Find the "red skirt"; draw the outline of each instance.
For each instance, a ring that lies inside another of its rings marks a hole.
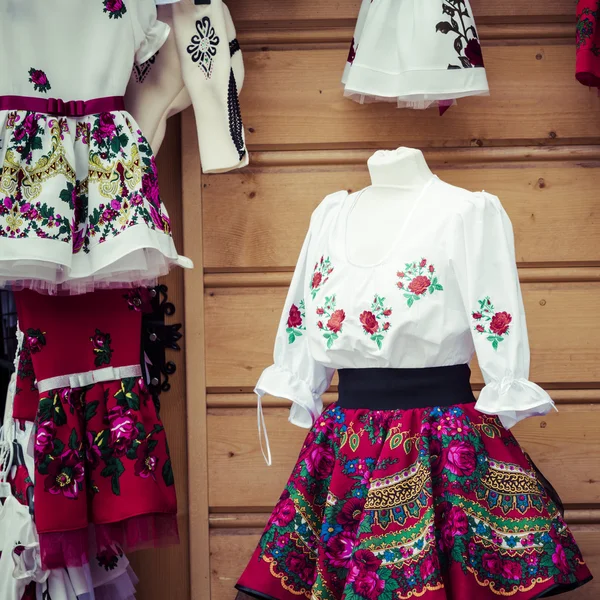
[[[132,290],[106,290],[79,296],[48,296],[25,290],[15,294],[20,327],[25,335],[18,370],[13,417],[35,421],[34,438],[35,481],[34,486],[34,517],[39,536],[42,561],[45,568],[79,566],[89,561],[89,526],[95,527],[95,538],[100,551],[127,551],[177,541],[176,498],[171,464],[165,432],[153,399],[141,375],[141,299]]]
[[[305,440],[298,461],[250,561],[236,586],[240,591],[257,598],[283,600],[313,599],[326,600],[395,600],[413,598],[432,600],[492,599],[503,595],[525,600],[574,589],[592,577],[559,510],[531,462],[499,420],[476,411],[472,400],[467,403],[406,409],[378,410],[332,405],[320,417]]]
[[[582,84],[592,87],[600,87],[600,0],[578,0],[577,8],[576,43],[577,48],[576,61],[576,77]]]

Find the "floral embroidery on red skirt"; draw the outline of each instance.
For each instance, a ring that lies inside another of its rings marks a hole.
[[[472,317],[477,323],[474,328],[477,333],[487,335],[487,339],[492,345],[495,351],[499,345],[509,333],[510,325],[512,321],[512,317],[509,313],[504,311],[496,312],[494,306],[488,296],[478,301],[479,305],[479,309],[472,313]]]
[[[364,409],[344,409],[334,404],[323,413],[307,436],[290,479],[273,512],[251,560],[238,583],[239,588],[282,600],[302,598],[325,600],[397,600],[417,597],[442,599],[449,588],[453,598],[487,599],[508,596],[522,600],[533,598],[555,585],[576,586],[591,577],[570,531],[511,433],[495,418],[478,413],[472,404],[409,410],[371,411]]]
[[[320,330],[324,330],[323,336],[327,343],[327,348],[331,348],[342,332],[343,328],[343,324],[346,316],[343,309],[336,309],[336,296],[335,294],[330,297],[326,297],[324,305],[316,309],[316,313],[319,318],[317,325]]]

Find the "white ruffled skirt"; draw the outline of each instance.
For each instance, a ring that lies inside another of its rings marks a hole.
[[[478,35],[469,0],[431,0],[427,2],[416,0],[363,0],[343,77],[344,95],[360,103],[375,102],[396,102],[399,107],[422,109],[432,106],[448,107],[459,98],[474,95],[489,95],[489,89]]]

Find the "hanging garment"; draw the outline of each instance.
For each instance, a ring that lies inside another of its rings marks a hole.
[[[458,98],[476,95],[488,95],[489,91],[480,43],[469,0],[436,0],[424,3],[416,0],[363,0],[342,80],[345,96],[360,103],[373,102],[394,102],[400,107],[423,109],[433,106],[448,107]]]
[[[381,218],[398,223],[392,239],[381,239],[381,258],[364,265],[351,256],[348,222],[363,193],[338,192],[327,197],[314,212],[286,300],[275,342],[274,363],[263,372],[255,389],[259,398],[259,425],[262,430],[261,397],[267,394],[292,400],[290,422],[310,429],[284,492],[270,518],[257,549],[239,581],[237,589],[254,597],[287,600],[297,597],[374,600],[387,597],[437,599],[491,599],[503,594],[521,600],[575,588],[591,577],[554,498],[508,429],[526,417],[547,414],[555,405],[544,390],[529,380],[529,349],[526,322],[516,266],[512,225],[498,198],[484,192],[474,193],[451,186],[432,176],[407,213],[402,202],[385,214],[372,202],[372,221],[364,218],[364,236],[371,236]],[[486,384],[476,402],[471,391],[469,364],[475,351]],[[339,377],[339,401],[323,412],[322,398],[337,369]]]
[[[600,0],[579,0],[577,6],[576,45],[577,50],[576,59],[576,77],[583,85],[600,88]]]
[[[35,476],[34,487],[35,516],[44,568],[78,567],[90,562],[88,525],[93,525],[98,552],[116,555],[122,552],[177,541],[176,500],[172,471],[164,429],[152,398],[141,376],[141,301],[134,290],[100,290],[84,296],[46,296],[27,290],[15,294],[20,325],[24,333],[24,344],[28,349],[38,392],[38,402],[29,418],[36,421],[34,447]]]
[[[162,49],[144,64],[135,66],[126,96],[126,105],[148,136],[152,149],[157,153],[164,136],[167,118],[180,112],[192,104],[194,109],[202,168],[204,173],[219,173],[246,166],[249,161],[238,97],[244,81],[244,67],[242,55],[229,9],[221,0],[195,5],[193,0],[182,0],[176,5],[159,7],[159,18],[171,26],[173,34]]]
[[[191,266],[191,261],[177,254],[171,235],[169,217],[160,198],[155,161],[149,145],[132,116],[124,110],[123,97],[134,60],[142,64],[157,52],[169,35],[169,26],[157,21],[154,0],[109,0],[60,5],[42,0],[0,2],[0,35],[6,47],[21,48],[15,59],[0,64],[0,264],[0,284],[42,291],[80,293],[112,285],[124,286],[153,281],[174,265]]]

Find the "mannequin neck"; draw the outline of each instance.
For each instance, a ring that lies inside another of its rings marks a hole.
[[[431,180],[433,174],[429,168],[421,151],[414,149],[402,147],[391,151],[381,150],[372,155],[368,161],[368,165],[372,186],[379,187],[391,187],[405,190],[421,188]]]

